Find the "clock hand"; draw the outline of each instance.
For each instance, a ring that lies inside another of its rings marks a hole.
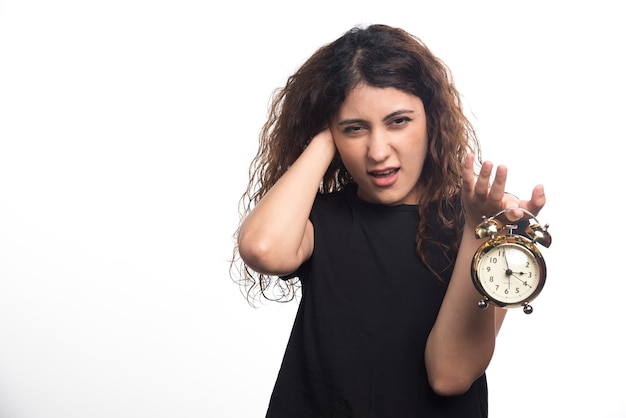
[[[522,275],[527,274],[523,271],[516,272],[511,269],[504,269],[507,275],[516,275],[514,274]]]
[[[503,251],[503,255],[505,262],[506,266],[505,273],[507,277],[508,281],[508,286],[510,290],[511,284],[511,282],[510,277],[513,273],[509,266],[508,260],[507,257],[507,252],[505,248]]]
[[[522,279],[515,274],[513,273],[511,273],[511,277],[512,276],[524,284],[524,286],[528,286],[528,287],[532,288],[532,286],[528,285],[528,282]],[[524,275],[524,272],[520,272],[516,274]]]
[[[507,274],[510,274],[509,271],[511,271],[509,265],[507,257],[507,253],[506,249],[503,249],[503,256],[505,261]]]

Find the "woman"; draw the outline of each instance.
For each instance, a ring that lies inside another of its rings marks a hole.
[[[542,186],[536,186],[527,202],[505,193],[507,167],[479,162],[480,150],[473,128],[462,112],[461,100],[446,66],[417,38],[400,29],[380,24],[354,29],[314,53],[275,95],[268,120],[261,134],[259,151],[253,162],[249,186],[242,199],[243,210],[231,272],[244,282],[248,297],[291,298],[301,289],[300,304],[266,417],[487,417],[487,391],[485,371],[493,355],[496,337],[506,311],[492,306],[485,310],[477,309],[479,296],[472,283],[469,270],[473,254],[483,241],[475,238],[474,229],[484,215],[490,216],[505,208],[518,206],[535,214],[546,204]],[[505,211],[510,221],[522,221],[523,211]]]

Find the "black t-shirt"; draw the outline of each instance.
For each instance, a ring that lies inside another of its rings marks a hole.
[[[437,316],[446,288],[425,266],[415,252],[418,215],[415,205],[387,206],[367,203],[357,198],[355,187],[348,187],[342,191],[317,197],[310,216],[315,232],[315,245],[312,257],[295,273],[302,283],[302,298],[267,412],[266,418],[431,418],[444,417],[483,418],[487,416],[487,383],[483,374],[463,396],[439,397],[432,391],[427,380],[424,358],[426,340]],[[433,255],[432,263],[448,281],[453,267],[441,252],[431,248]],[[436,215],[432,214],[433,230],[437,231]]]

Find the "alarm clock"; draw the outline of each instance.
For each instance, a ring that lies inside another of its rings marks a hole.
[[[529,314],[534,311],[530,304],[541,292],[545,284],[547,271],[545,259],[536,244],[549,248],[552,239],[547,230],[549,225],[540,225],[532,213],[522,208],[514,207],[505,209],[488,218],[483,215],[483,221],[475,228],[475,235],[477,239],[490,238],[476,250],[471,267],[471,274],[474,285],[483,298],[477,302],[480,309],[486,309],[490,303],[503,308],[512,308],[523,307],[524,313]],[[514,232],[519,226],[515,224],[506,224],[496,218],[510,210],[521,210],[537,223],[529,223],[525,230],[526,236]],[[505,229],[506,233],[498,234]]]

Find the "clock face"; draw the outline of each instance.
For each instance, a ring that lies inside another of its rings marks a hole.
[[[473,278],[478,289],[490,299],[501,306],[518,306],[533,299],[542,289],[545,279],[545,263],[538,250],[520,242],[521,237],[515,237],[512,242],[499,242],[495,245],[487,243],[475,259],[473,269]]]

